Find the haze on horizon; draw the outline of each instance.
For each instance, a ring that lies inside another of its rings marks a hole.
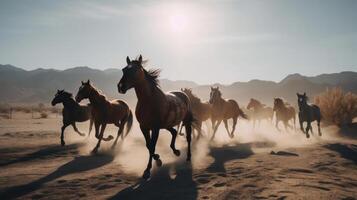
[[[304,75],[312,75],[345,71],[357,71],[357,1],[349,0],[280,0],[262,1],[258,0],[220,1],[71,1],[34,1],[6,0],[0,2],[0,63],[14,65],[25,69],[46,68],[64,69],[77,66],[87,66],[100,69],[125,67],[125,56],[133,58],[141,53],[149,61],[148,65],[162,69],[161,77],[173,80],[192,80],[198,83],[228,83],[258,79],[279,81],[287,75],[293,73],[300,73]]]

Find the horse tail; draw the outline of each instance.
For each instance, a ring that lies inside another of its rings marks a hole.
[[[248,119],[248,117],[246,113],[244,113],[244,111],[238,107],[239,115],[240,116],[245,119]]]
[[[128,135],[132,127],[133,123],[133,115],[131,111],[132,110],[129,110],[129,114],[127,119],[126,130],[125,137]]]

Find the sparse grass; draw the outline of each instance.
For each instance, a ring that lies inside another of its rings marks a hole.
[[[328,89],[324,92],[320,94],[315,97],[315,103],[320,107],[322,114],[323,120],[328,123],[333,124],[340,126],[349,125],[347,124],[352,124],[354,118],[357,117],[357,95],[353,93],[349,92],[345,92],[340,88],[331,88],[333,89]]]

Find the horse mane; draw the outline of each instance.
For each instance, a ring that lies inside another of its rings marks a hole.
[[[202,102],[201,99],[191,92],[190,93],[190,97],[189,95],[191,102],[196,102],[201,103]]]
[[[159,87],[159,80],[158,78],[160,74],[161,70],[159,69],[151,69],[147,70],[144,68],[143,68],[146,80],[154,86]]]
[[[61,93],[67,95],[71,98],[73,98],[73,94],[69,92],[65,91],[64,91]]]
[[[108,101],[106,97],[101,90],[97,88],[92,85],[91,86],[91,87],[98,95],[100,99],[100,100],[104,101]]]

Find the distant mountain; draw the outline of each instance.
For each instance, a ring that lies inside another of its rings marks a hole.
[[[51,100],[57,89],[64,89],[76,93],[80,85],[81,81],[89,79],[110,98],[121,98],[133,104],[136,102],[135,94],[132,90],[125,95],[118,94],[116,86],[122,75],[121,69],[112,68],[104,70],[93,69],[85,66],[70,68],[65,70],[45,69],[38,69],[29,71],[10,65],[0,65],[0,102],[34,103],[41,102],[47,103]],[[345,72],[329,74],[323,74],[316,76],[305,76],[298,74],[291,74],[279,82],[259,80],[253,80],[246,82],[236,82],[230,85],[214,84],[220,87],[225,98],[234,98],[241,104],[246,104],[251,97],[259,99],[270,105],[272,104],[272,98],[277,96],[282,97],[291,102],[296,102],[296,92],[306,92],[309,96],[313,96],[323,91],[328,87],[333,87],[337,86],[347,91],[357,93],[357,72]],[[184,87],[192,88],[195,93],[204,100],[209,100],[210,85],[199,85],[192,81],[180,80],[174,81],[166,79],[160,79],[161,88],[165,91],[178,90]]]

